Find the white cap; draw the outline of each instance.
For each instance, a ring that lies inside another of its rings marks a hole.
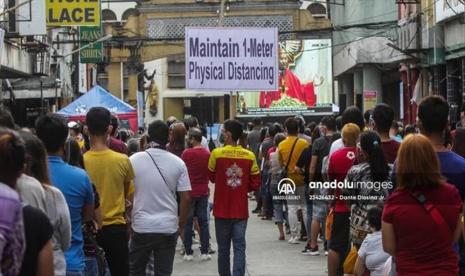
[[[78,123],[74,121],[70,121],[70,123],[69,121],[67,125],[69,129],[70,127],[71,129],[77,127],[78,125]]]

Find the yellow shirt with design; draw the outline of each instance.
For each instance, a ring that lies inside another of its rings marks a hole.
[[[295,145],[295,147],[292,153],[291,159],[288,166],[288,177],[294,181],[297,186],[304,185],[304,175],[295,172],[295,167],[301,154],[309,145],[307,141],[296,136],[289,136],[283,141],[279,144],[278,149],[279,159],[282,166],[285,167],[289,159],[294,142],[298,139]]]
[[[84,162],[85,168],[93,184],[95,185],[100,198],[103,226],[118,224],[126,224],[125,216],[125,202],[126,198],[134,189],[133,185],[134,173],[132,166],[127,156],[110,150],[104,151],[87,151],[84,155]],[[125,183],[130,183],[129,191],[125,191]]]

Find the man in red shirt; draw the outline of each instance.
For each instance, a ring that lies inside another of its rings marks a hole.
[[[342,269],[342,263],[349,248],[350,222],[350,209],[345,200],[339,199],[342,190],[336,187],[335,196],[334,219],[331,231],[331,238],[329,243],[328,266],[328,276],[334,276],[338,275]],[[336,151],[329,157],[328,176],[330,181],[336,180],[338,182],[343,182],[348,172],[356,159],[356,144],[360,133],[360,129],[356,124],[348,123],[342,128],[342,136],[344,147]]]
[[[187,149],[182,153],[181,158],[185,163],[188,171],[192,189],[191,194],[191,207],[188,216],[184,232],[184,240],[185,254],[184,258],[187,262],[193,260],[192,239],[192,231],[193,217],[196,216],[200,229],[201,252],[200,259],[203,261],[210,260],[211,256],[208,254],[209,240],[209,231],[207,215],[208,199],[208,185],[209,181],[208,166],[210,152],[202,146],[202,132],[197,128],[190,128],[187,141],[191,147]]]
[[[397,153],[400,146],[400,143],[390,138],[389,132],[394,118],[394,110],[389,105],[382,103],[376,105],[373,111],[371,116],[374,129],[377,132],[381,139],[381,143],[385,158],[388,163],[393,164],[397,156]]]
[[[245,235],[249,213],[248,206],[248,199],[247,192],[257,190],[260,185],[260,173],[255,156],[252,152],[245,149],[237,143],[243,132],[242,124],[236,120],[226,120],[224,124],[222,131],[225,143],[225,147],[217,148],[212,152],[209,160],[208,169],[210,173],[210,181],[215,183],[215,188],[213,214],[215,217],[215,226],[218,249],[218,271],[220,276],[241,275],[245,275],[245,269],[246,259],[245,252],[246,244]],[[231,274],[230,265],[230,251],[231,241],[233,242],[234,253],[233,272]]]
[[[111,124],[113,128],[112,128],[108,141],[108,147],[112,150],[119,153],[128,155],[127,154],[127,147],[124,142],[123,142],[115,137],[117,135],[119,127],[119,122],[118,118],[114,115],[112,113],[111,118]]]

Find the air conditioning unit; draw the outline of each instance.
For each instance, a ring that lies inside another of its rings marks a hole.
[[[309,4],[307,8],[311,14],[314,18],[327,18],[328,16],[328,12],[327,8],[326,3],[323,3],[313,2]]]

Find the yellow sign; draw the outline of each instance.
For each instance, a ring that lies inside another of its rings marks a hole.
[[[47,20],[47,26],[52,26],[56,27],[63,26],[100,26],[100,0],[46,0]]]
[[[377,102],[377,91],[363,91],[363,110],[366,111],[372,109],[376,106]]]

